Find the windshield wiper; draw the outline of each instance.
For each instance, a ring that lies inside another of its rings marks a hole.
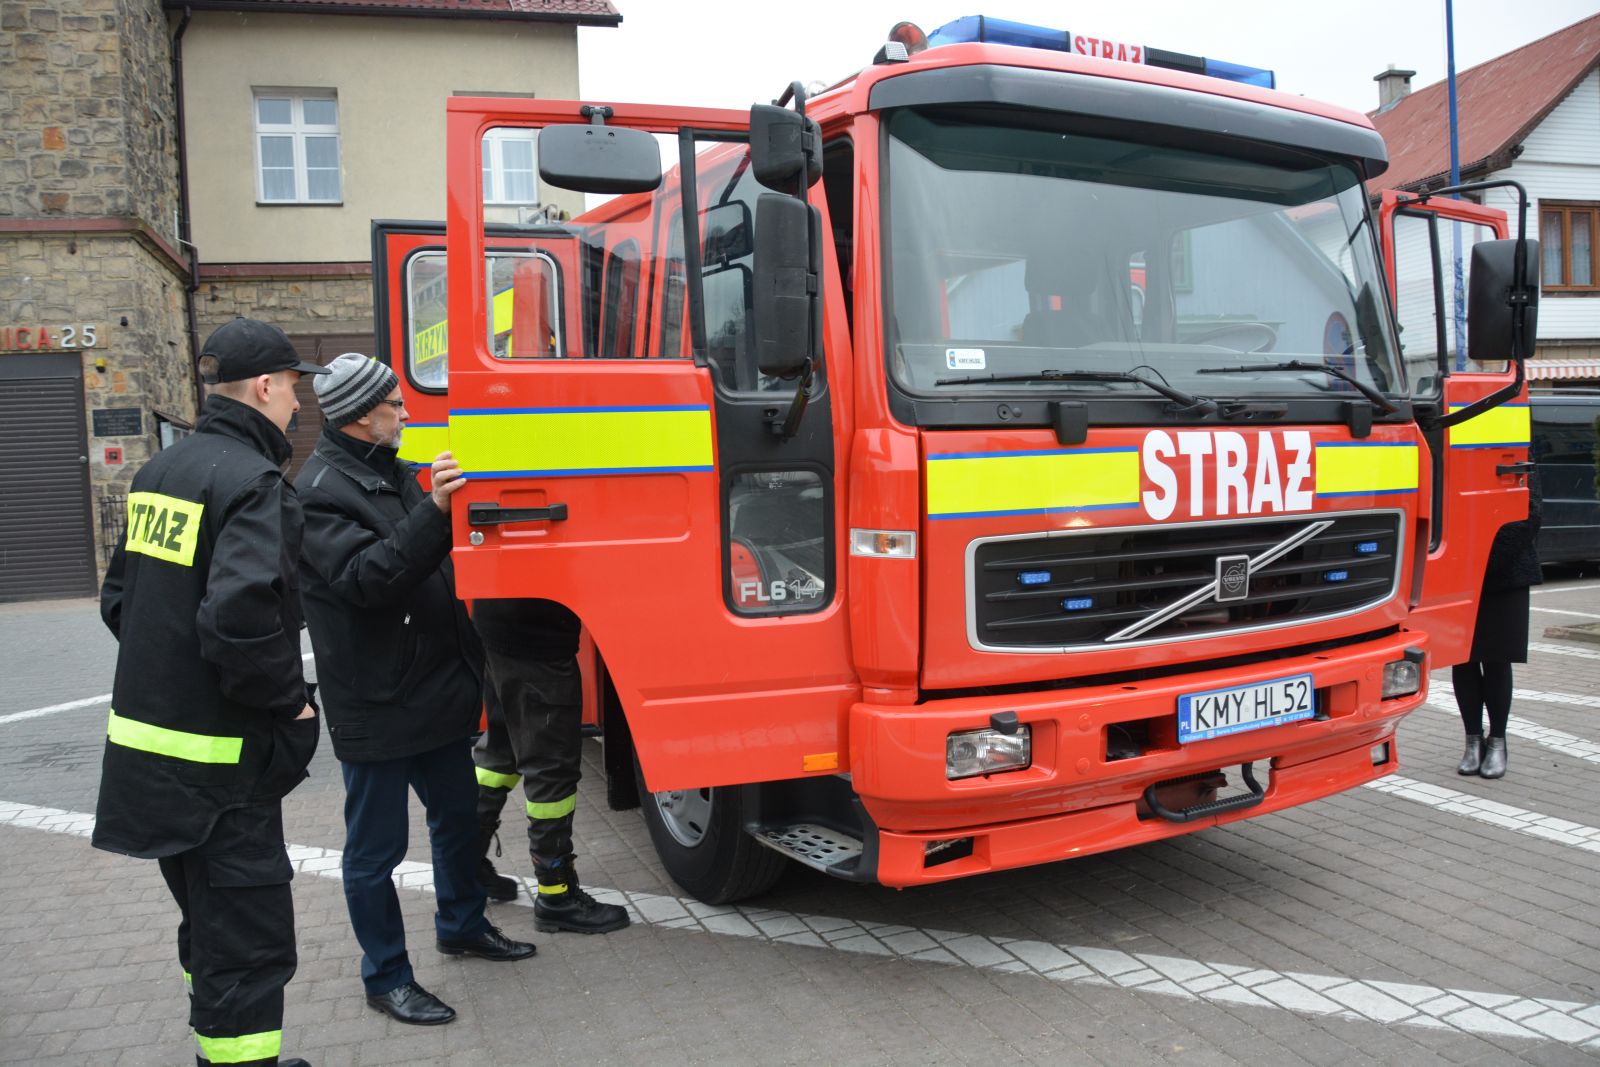
[[[1303,371],[1322,372],[1348,383],[1386,414],[1396,413],[1400,409],[1379,391],[1361,381],[1342,368],[1326,360],[1319,363],[1297,360],[1283,362],[1223,367],[1200,368],[1197,373],[1206,374],[1254,373],[1277,371]]]
[[[1112,371],[1062,370],[1047,369],[1035,373],[1003,375],[974,375],[939,379],[934,382],[935,386],[978,383],[1016,383],[1074,381],[1095,382],[1114,382],[1125,381],[1140,384],[1182,406],[1179,415],[1210,415],[1218,410],[1218,404],[1210,398],[1194,396],[1158,381],[1129,372]]]

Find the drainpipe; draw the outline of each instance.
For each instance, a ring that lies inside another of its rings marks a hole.
[[[185,308],[191,355],[191,372],[197,417],[201,407],[203,392],[198,363],[200,352],[196,300],[199,283],[198,251],[193,242],[190,207],[189,169],[187,165],[187,151],[182,49],[183,38],[192,18],[192,11],[187,5],[172,40],[172,73],[175,95],[176,138],[180,211],[178,223],[180,247],[187,253],[189,275],[185,288]]]

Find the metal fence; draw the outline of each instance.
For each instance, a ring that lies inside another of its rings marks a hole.
[[[104,562],[109,563],[116,546],[122,542],[125,533],[127,517],[127,497],[125,493],[102,493],[99,498],[99,519],[101,534],[101,550]]]

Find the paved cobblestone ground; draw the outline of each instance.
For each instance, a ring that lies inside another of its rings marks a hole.
[[[495,921],[541,945],[534,962],[508,965],[441,958],[431,947],[428,851],[417,814],[403,899],[418,978],[462,1013],[452,1026],[407,1029],[365,1008],[337,870],[343,788],[326,746],[286,806],[287,835],[296,845],[300,972],[289,988],[285,1051],[328,1065],[513,1064],[552,1059],[621,1063],[1088,1063],[1455,1064],[1600,1063],[1600,646],[1539,638],[1531,663],[1518,673],[1510,775],[1498,784],[1454,775],[1461,734],[1446,683],[1400,729],[1401,775],[1303,808],[1120,853],[901,893],[843,884],[797,868],[771,893],[741,909],[706,909],[686,900],[662,873],[637,814],[606,811],[595,751],[589,752],[578,825],[585,880],[635,911],[634,927],[605,937],[535,935],[526,907],[496,906]],[[172,938],[177,916],[154,865],[98,853],[83,838],[94,804],[106,705],[115,650],[88,601],[0,607],[0,637],[9,657],[0,721],[0,1064],[178,1064],[191,1056]],[[1534,631],[1600,614],[1600,582],[1564,578],[1535,595]],[[509,839],[503,868],[531,873]],[[80,706],[24,717],[20,713],[83,701]]]

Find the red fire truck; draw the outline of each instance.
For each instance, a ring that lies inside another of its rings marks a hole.
[[[1396,723],[1424,698],[1428,669],[1465,659],[1486,552],[1498,526],[1526,515],[1527,410],[1521,392],[1538,257],[1508,235],[1505,215],[1461,200],[1390,195],[1368,210],[1386,150],[1365,117],[1272,90],[1270,72],[994,20],[962,19],[927,38],[904,24],[866,70],[808,99],[798,86],[750,112],[611,103],[459,98],[449,102],[447,224],[374,224],[380,336],[408,391],[407,454],[422,461],[448,445],[470,477],[454,511],[456,572],[462,597],[547,597],[580,615],[612,804],[640,804],[665,867],[690,894],[717,903],[761,892],[791,858],[845,879],[903,887],[1130,846],[1313,801],[1396,770]],[[510,161],[485,149],[521,139],[524,190],[571,190],[613,198],[567,222],[502,220]]]

